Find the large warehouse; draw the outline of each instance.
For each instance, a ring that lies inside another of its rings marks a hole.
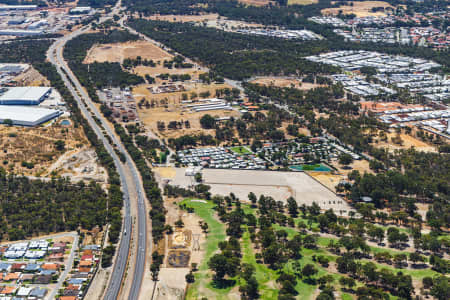
[[[4,106],[0,105],[0,123],[4,123],[5,120],[11,120],[13,125],[26,126],[36,126],[59,116],[63,113],[62,111],[37,107],[21,106]]]
[[[52,89],[49,87],[13,87],[9,88],[0,88],[0,105],[37,105],[45,99],[50,94]]]

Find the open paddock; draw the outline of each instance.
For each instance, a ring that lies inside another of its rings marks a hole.
[[[303,172],[286,172],[243,170],[217,169],[202,169],[203,184],[211,186],[211,194],[229,195],[232,191],[240,200],[248,200],[248,195],[251,191],[259,197],[260,195],[271,196],[276,200],[285,202],[291,196],[295,198],[300,206],[302,204],[310,205],[315,201],[323,210],[331,208],[340,215],[341,210],[344,216],[351,208],[347,202],[340,198],[338,196],[307,174]],[[176,175],[170,179],[170,184],[185,187],[192,185],[195,181],[192,176],[185,176],[185,168],[176,168]]]
[[[260,77],[250,82],[250,83],[268,86],[283,87],[293,87],[297,89],[303,90],[307,90],[322,86],[324,85],[315,84],[313,83],[301,82],[301,80],[293,78],[268,77]]]
[[[154,20],[172,22],[201,22],[206,21],[215,20],[219,18],[219,14],[202,14],[198,15],[153,15],[145,18],[149,20]]]
[[[121,62],[127,58],[136,59],[139,55],[142,59],[153,60],[163,60],[165,59],[170,60],[173,56],[167,52],[149,42],[143,41],[135,41],[133,42],[95,45],[89,50],[84,62],[87,64],[95,62]]]
[[[386,8],[396,9],[393,6],[386,2],[382,1],[364,1],[360,2],[356,1],[353,1],[353,6],[347,5],[343,5],[336,8],[326,8],[321,11],[322,15],[337,15],[341,10],[343,15],[350,14],[354,14],[358,17],[377,16],[386,16]],[[385,11],[372,12],[372,8],[378,8],[383,7]]]

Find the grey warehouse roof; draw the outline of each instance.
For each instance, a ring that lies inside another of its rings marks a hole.
[[[42,108],[38,107],[22,106],[8,106],[0,105],[0,123],[2,123],[8,119],[12,120],[14,125],[31,126],[35,126],[45,122],[62,114],[62,112],[58,110]]]
[[[11,88],[7,88],[3,94],[0,90],[0,104],[8,104],[8,102],[15,102],[19,101],[26,102],[38,102],[34,104],[38,104],[44,97],[51,91],[51,87],[13,87]]]

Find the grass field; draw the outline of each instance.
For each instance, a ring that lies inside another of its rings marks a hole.
[[[250,154],[252,153],[247,147],[243,146],[238,146],[236,147],[232,147],[231,150],[236,153],[239,154]]]
[[[197,299],[204,296],[213,299],[229,299],[235,296],[239,297],[236,286],[239,284],[239,277],[231,278],[236,280],[236,285],[224,289],[219,289],[213,286],[211,272],[209,272],[207,263],[212,255],[217,251],[219,242],[226,239],[225,230],[225,225],[218,221],[215,217],[214,205],[209,200],[207,203],[195,202],[186,199],[181,203],[193,208],[197,215],[207,222],[210,230],[205,247],[206,253],[203,261],[200,266],[199,271],[195,273],[196,282],[189,287],[186,299]],[[257,263],[249,232],[245,225],[244,232],[241,240],[242,258],[241,263],[247,263],[253,265],[255,268],[254,276],[258,282],[261,299],[275,299],[278,297],[279,285],[276,281],[279,276],[279,272],[271,269],[265,265]],[[317,249],[309,249],[303,248],[301,252],[302,256],[298,261],[302,267],[308,264],[313,264],[319,273],[311,277],[316,279],[330,273],[334,279],[333,284],[337,291],[340,291],[339,279],[345,275],[339,274],[335,269],[322,267],[319,263],[313,260],[313,256],[321,255],[327,257],[330,262],[335,262],[338,256],[329,252],[326,248],[331,240],[338,241],[339,238],[318,236]],[[378,270],[387,269],[395,273],[400,271],[416,280],[420,280],[425,276],[433,277],[439,274],[431,269],[422,269],[398,268],[388,265],[374,262]],[[307,300],[311,299],[318,294],[318,285],[305,283],[302,279],[298,279],[297,284],[295,288],[298,293],[297,299],[303,299]],[[272,224],[275,231],[282,230],[286,231],[289,239],[300,232],[296,228],[281,226],[277,224]],[[283,266],[283,271],[287,273],[294,274],[293,264],[294,260],[290,260]],[[406,253],[405,252],[375,247],[370,247],[373,252],[387,251],[393,254]],[[242,208],[246,214],[252,214],[258,217],[257,211],[248,205],[244,204]],[[317,228],[317,223],[308,224],[307,220],[300,217],[295,219],[295,223],[303,222],[312,228]],[[348,300],[353,299],[352,295],[347,293],[342,293],[340,299]],[[362,264],[369,261],[366,259],[361,259]],[[363,282],[357,282],[357,286],[363,286]],[[397,299],[397,297],[390,295],[390,299]]]
[[[225,232],[225,226],[214,217],[213,203],[208,201],[207,203],[197,202],[192,202],[191,199],[186,199],[180,204],[185,204],[189,207],[193,208],[196,214],[208,224],[209,230],[207,237],[206,245],[201,245],[206,251],[205,256],[198,270],[195,274],[195,283],[191,285],[186,296],[186,299],[196,299],[200,296],[199,293],[205,289],[207,283],[211,281],[211,274],[208,270],[208,265],[207,263],[218,249],[218,243],[225,240],[226,237]],[[229,292],[229,289],[216,289],[209,284],[208,283],[208,288],[213,295],[216,295],[217,299]]]

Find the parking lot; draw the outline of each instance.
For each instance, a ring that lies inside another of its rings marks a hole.
[[[247,200],[250,192],[254,193],[259,197],[260,195],[271,196],[276,200],[286,202],[287,198],[291,196],[295,198],[300,206],[302,204],[311,205],[314,201],[323,209],[327,209],[332,208],[338,214],[346,215],[351,208],[344,200],[340,198],[331,191],[304,172],[282,172],[268,171],[246,170],[239,170],[203,169],[201,172],[204,184],[211,186],[211,194],[227,195],[232,192],[241,200]],[[168,178],[169,184],[187,188],[195,184],[194,176],[186,176],[186,168],[176,168],[176,174],[172,178]]]

